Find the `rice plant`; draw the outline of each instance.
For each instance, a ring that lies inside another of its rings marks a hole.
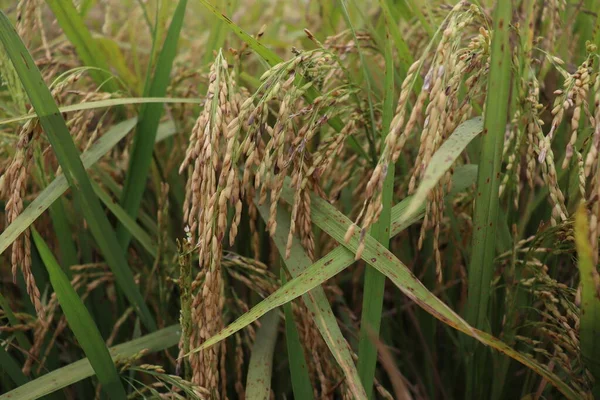
[[[600,157],[600,2],[596,0],[370,0],[240,1],[0,0],[0,255],[0,400],[9,399],[362,399],[600,399]]]

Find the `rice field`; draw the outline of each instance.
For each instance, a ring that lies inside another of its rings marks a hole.
[[[248,0],[19,0],[0,2],[0,399],[265,399],[492,399],[600,399],[600,67],[600,0]]]

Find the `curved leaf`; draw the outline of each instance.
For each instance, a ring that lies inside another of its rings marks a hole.
[[[406,295],[433,316],[448,325],[472,337],[482,343],[497,350],[518,361],[546,379],[559,390],[569,399],[576,399],[580,396],[557,376],[535,360],[520,353],[493,336],[487,333],[474,328],[470,325],[426,288],[398,258],[369,235],[367,235],[364,242],[365,246],[362,259],[385,275],[389,279]],[[350,225],[351,221],[323,199],[313,196],[311,200],[313,205],[311,214],[314,223],[354,254],[358,248],[360,232],[356,232],[347,244],[344,240],[344,236]],[[293,194],[289,187],[285,187],[283,196],[289,203],[293,198]]]

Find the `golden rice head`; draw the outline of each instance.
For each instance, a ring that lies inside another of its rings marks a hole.
[[[190,286],[198,289],[191,301],[191,332],[189,332],[190,347],[196,348],[222,328],[223,288],[221,273],[221,263],[224,237],[227,227],[227,213],[230,205],[240,210],[240,188],[236,160],[240,147],[237,132],[227,128],[238,113],[241,100],[227,62],[220,51],[210,69],[208,90],[204,107],[193,128],[188,149],[180,168],[182,174],[187,168],[191,169],[188,180],[184,214],[187,220],[188,241],[198,250],[199,265],[203,274],[198,276]],[[219,379],[226,379],[220,373],[219,365],[221,346],[213,347],[190,355],[191,381],[196,384],[210,389],[218,399]]]
[[[365,236],[366,230],[379,218],[383,183],[387,174],[389,164],[396,162],[406,143],[414,131],[420,131],[419,146],[408,186],[409,193],[414,191],[433,155],[454,129],[471,115],[472,109],[469,102],[481,92],[483,77],[487,74],[490,34],[484,29],[480,29],[476,35],[467,37],[466,32],[482,22],[484,16],[480,9],[465,2],[460,2],[449,13],[434,51],[427,52],[409,68],[407,76],[403,82],[395,116],[392,121],[380,159],[371,176],[365,190],[366,199],[355,223],[361,226],[361,237]],[[426,229],[434,228],[434,245],[439,248],[439,228],[443,215],[443,187],[449,188],[450,176],[448,173],[430,196],[425,216],[420,242],[422,242]],[[427,68],[422,88],[417,94],[413,109],[407,119],[406,108],[413,91],[420,72],[423,68]],[[461,84],[466,74],[471,75],[464,82],[470,94],[462,101],[458,101]],[[441,258],[437,249],[436,253],[437,269],[441,277]],[[345,238],[352,236],[350,230]],[[465,43],[464,37],[471,38]],[[360,250],[355,257],[360,258]],[[432,49],[435,43],[429,44]]]

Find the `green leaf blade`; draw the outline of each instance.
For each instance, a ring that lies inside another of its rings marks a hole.
[[[64,113],[76,111],[98,109],[124,105],[156,103],[180,103],[195,104],[199,103],[203,100],[199,98],[180,98],[158,97],[118,97],[120,98],[115,98],[78,103],[59,107],[60,113]],[[0,125],[9,124],[19,122],[24,122],[38,117],[35,113],[14,117],[0,120]]]
[[[582,202],[576,213],[574,230],[581,284],[580,326],[579,331],[582,356],[585,364],[595,380],[594,391],[596,395],[600,394],[600,277],[594,261],[593,251],[590,242],[590,228],[586,208]]]
[[[283,305],[285,316],[286,344],[288,353],[289,366],[294,396],[295,398],[311,400],[315,398],[314,397],[303,349],[297,327],[297,323],[293,314],[291,302]],[[286,282],[284,270],[281,274],[283,285]]]
[[[473,216],[473,231],[471,245],[471,255],[468,268],[468,296],[465,314],[468,322],[477,329],[489,331],[488,309],[492,295],[491,283],[495,267],[494,262],[496,249],[499,208],[499,188],[501,180],[502,153],[509,108],[510,89],[512,85],[511,78],[512,47],[510,41],[510,26],[512,14],[512,0],[496,1],[493,20],[494,26],[491,47],[490,69],[488,79],[487,91],[477,184],[477,191]],[[467,398],[475,399],[489,397],[487,385],[483,383],[486,379],[488,353],[486,349],[478,349],[474,341],[467,341],[467,348],[476,354],[467,356]]]
[[[383,300],[385,289],[385,276],[375,269],[368,266],[365,271],[363,303],[361,315],[361,324],[359,337],[358,368],[361,379],[369,399],[373,399],[373,385],[377,360],[377,347],[371,338],[379,336],[383,307]],[[395,164],[391,163],[386,166],[388,171],[384,180],[381,199],[382,203],[382,209],[378,220],[371,229],[371,235],[386,248],[389,248],[391,215],[393,201],[395,170]],[[381,136],[382,147],[389,131],[394,112],[394,62],[392,53],[391,40],[387,37],[385,48],[385,66],[386,66],[384,87],[385,93],[383,108],[383,120]]]
[[[47,270],[53,287],[62,310],[70,327],[87,357],[104,390],[111,398],[118,399],[126,398],[126,394],[121,382],[114,363],[94,321],[64,272],[57,262],[48,246],[36,230],[32,228],[32,237]]]
[[[497,1],[494,19],[494,31],[488,92],[494,95],[487,95],[484,119],[484,126],[477,185],[478,195],[475,202],[472,255],[469,267],[469,296],[467,308],[467,320],[479,329],[485,328],[495,248],[496,224],[499,205],[498,195],[500,182],[501,156],[508,113],[508,103],[510,87],[510,57],[509,28],[512,6],[512,1]]]
[[[12,381],[18,386],[26,384],[28,382],[28,378],[24,375],[18,363],[8,352],[3,346],[0,346],[0,366],[3,372],[7,374]]]
[[[261,327],[257,330],[256,340],[252,348],[251,356],[249,365],[246,388],[246,399],[251,400],[266,400],[270,399],[273,362],[273,358],[277,337],[279,322],[280,318],[277,310],[273,310],[265,315],[261,320]]]
[[[150,168],[154,146],[159,124],[163,109],[163,105],[159,103],[152,103],[144,106],[140,114],[138,126],[136,130],[131,157],[120,204],[129,215],[135,218],[139,209],[146,185],[146,181]],[[158,57],[156,70],[147,94],[151,97],[164,97],[170,80],[171,71],[176,54],[177,47],[187,4],[187,0],[180,0],[176,9],[161,51]],[[125,250],[128,246],[131,235],[125,226],[119,223],[116,231],[117,239]]]

